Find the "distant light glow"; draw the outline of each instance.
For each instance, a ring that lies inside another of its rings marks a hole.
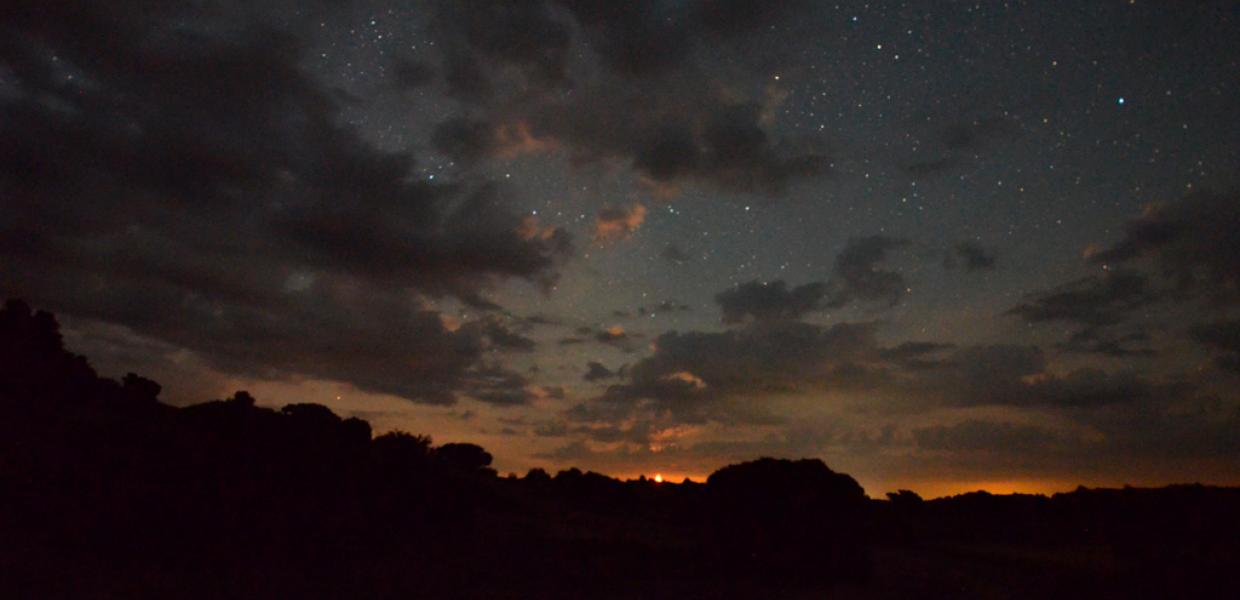
[[[654,477],[654,481],[657,483],[661,483],[663,482],[663,478],[661,474],[656,474]]]

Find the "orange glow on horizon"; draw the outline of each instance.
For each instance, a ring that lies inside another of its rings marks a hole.
[[[996,495],[1017,494],[1040,494],[1049,496],[1056,493],[1073,491],[1081,483],[1055,480],[972,480],[968,481],[951,480],[931,481],[909,482],[896,487],[912,490],[927,500],[937,498],[953,496],[970,492],[983,491]],[[896,488],[877,490],[866,489],[871,498],[884,498],[887,491],[895,491]],[[1107,483],[1085,483],[1086,487],[1108,487]]]
[[[661,483],[663,482],[663,478],[661,474],[656,474],[654,477],[654,481],[657,483]]]

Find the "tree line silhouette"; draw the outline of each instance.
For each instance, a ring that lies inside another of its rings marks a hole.
[[[119,381],[99,377],[84,357],[66,351],[55,316],[10,299],[0,312],[0,529],[0,595],[7,597],[172,597],[671,598],[792,597],[833,589],[866,597],[994,595],[1009,596],[1190,593],[1222,596],[1240,572],[1240,490],[1192,485],[1159,489],[1079,490],[1053,497],[975,493],[927,502],[909,490],[870,500],[852,477],[833,471],[820,461],[764,458],[722,468],[703,482],[622,481],[573,468],[552,475],[536,468],[522,477],[498,477],[484,448],[467,442],[435,445],[429,436],[396,431],[375,435],[368,423],[307,402],[266,409],[244,390],[225,399],[179,408],[160,402],[160,384],[130,372]]]

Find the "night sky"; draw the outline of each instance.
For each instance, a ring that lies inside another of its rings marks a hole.
[[[113,378],[133,370],[164,384],[163,400],[188,405],[247,389],[266,405],[316,401],[375,425],[484,445],[502,472],[577,466],[617,476],[701,477],[728,463],[762,456],[817,457],[857,478],[872,495],[903,487],[934,496],[977,488],[1045,492],[1089,485],[1240,481],[1240,3],[1219,1],[855,2],[745,1],[307,2],[10,0],[0,13],[0,291],[59,314],[68,346]]]

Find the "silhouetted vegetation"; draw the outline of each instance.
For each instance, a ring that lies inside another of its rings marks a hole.
[[[260,406],[248,392],[180,409],[162,403],[159,384],[131,373],[118,382],[99,377],[84,358],[65,351],[54,316],[10,300],[0,312],[0,594],[4,597],[413,597],[545,598],[550,597],[814,597],[829,589],[846,596],[1224,596],[1236,589],[1240,550],[1240,490],[1181,485],[1162,489],[1080,490],[1051,497],[976,493],[929,501],[906,489],[871,501],[852,477],[834,472],[819,460],[762,459],[719,469],[704,483],[623,482],[592,472],[532,470],[523,477],[497,478],[490,453],[475,444],[451,443],[435,446],[430,437],[397,431],[375,436],[366,421],[340,417],[322,405],[297,403],[276,410]]]

